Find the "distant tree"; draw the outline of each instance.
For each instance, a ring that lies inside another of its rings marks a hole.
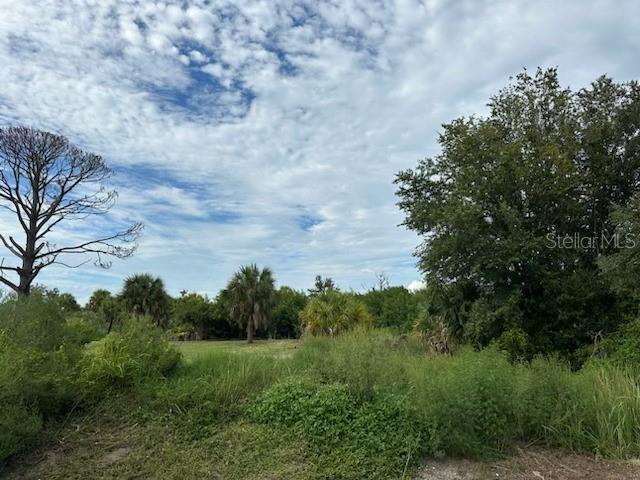
[[[300,312],[304,309],[307,299],[304,292],[294,290],[286,286],[282,286],[275,293],[275,299],[272,317],[269,328],[269,334],[274,337],[279,338],[295,338],[299,337],[301,332],[300,321]]]
[[[58,224],[74,220],[85,220],[88,216],[103,214],[111,208],[116,198],[116,191],[108,190],[102,185],[112,174],[101,156],[86,152],[74,146],[63,136],[26,127],[0,127],[0,206],[15,214],[18,227],[24,235],[24,241],[20,242],[7,233],[0,233],[0,243],[19,261],[17,266],[6,265],[0,261],[0,281],[18,294],[28,295],[32,284],[40,272],[49,265],[78,266],[86,262],[87,258],[73,265],[66,258],[74,254],[94,255],[97,264],[106,267],[110,265],[103,257],[126,258],[135,251],[134,242],[141,228],[141,224],[135,224],[119,232],[109,233],[92,240],[77,241],[63,246],[48,240],[50,234]],[[11,280],[6,277],[6,272],[15,275],[17,279]]]
[[[73,295],[69,293],[62,293],[58,295],[56,300],[61,307],[62,311],[66,313],[70,313],[77,312],[81,310],[81,308],[77,301]]]
[[[56,288],[51,289],[41,285],[33,285],[32,290],[40,296],[48,300],[56,303],[60,309],[61,312],[66,316],[72,313],[78,312],[82,309],[73,295],[69,293],[62,293]]]
[[[615,247],[603,240],[615,230],[610,214],[614,205],[626,207],[634,193],[640,191],[640,85],[636,82],[618,84],[603,76],[588,88],[575,92],[560,86],[555,68],[531,75],[525,72],[517,76],[514,82],[491,99],[488,116],[458,119],[445,125],[439,140],[442,152],[436,157],[420,161],[416,169],[400,172],[397,178],[399,205],[406,215],[404,224],[424,239],[416,253],[428,283],[441,285],[453,307],[463,337],[481,347],[514,328],[526,334],[539,351],[559,350],[567,353],[592,340],[593,335],[614,329],[620,317],[618,298],[598,274],[597,259],[615,252]]]
[[[302,324],[304,331],[313,335],[328,335],[333,336],[358,326],[368,327],[372,325],[373,320],[365,304],[353,295],[334,291],[328,291],[311,297],[301,314]]]
[[[211,307],[211,321],[208,327],[208,336],[218,338],[240,338],[243,334],[243,329],[232,317],[231,312],[232,300],[231,293],[225,288],[219,292],[213,301]]]
[[[180,325],[190,326],[195,333],[197,339],[203,339],[207,337],[207,331],[213,318],[212,312],[213,306],[206,297],[196,293],[185,293],[178,298],[174,300],[172,308],[172,319],[175,324]]]
[[[111,332],[114,325],[119,324],[125,315],[124,308],[121,301],[107,290],[103,289],[98,289],[93,292],[87,304],[87,309],[97,314],[107,325],[107,333]]]
[[[375,327],[389,327],[404,332],[410,330],[415,319],[418,313],[418,295],[412,293],[402,286],[396,286],[386,288],[381,290],[376,288],[369,290],[366,294],[362,295],[362,300],[364,301],[373,317]]]
[[[105,289],[96,289],[91,295],[87,303],[87,309],[88,309],[96,313],[98,313],[105,303],[109,300],[113,298],[111,292]]]
[[[386,289],[390,287],[390,280],[388,274],[387,274],[383,271],[379,272],[378,271],[375,275],[376,279],[376,283],[377,289],[381,291]]]
[[[170,310],[170,298],[165,289],[163,281],[159,278],[146,274],[139,274],[128,277],[125,281],[120,297],[126,309],[135,315],[149,317],[153,319],[157,326],[165,325],[168,319]]]
[[[339,288],[335,284],[333,280],[329,277],[323,278],[320,274],[315,277],[314,287],[308,290],[310,296],[313,296],[328,292],[329,291],[339,291]]]
[[[266,326],[272,313],[274,292],[274,280],[270,269],[266,268],[260,269],[253,264],[241,267],[239,271],[235,273],[230,282],[228,288],[231,300],[231,317],[241,326],[246,329],[248,343],[252,343],[257,330]]]

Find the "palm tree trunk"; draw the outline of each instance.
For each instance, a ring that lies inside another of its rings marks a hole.
[[[253,319],[251,316],[248,320],[247,325],[247,343],[253,343],[254,331],[254,324]]]

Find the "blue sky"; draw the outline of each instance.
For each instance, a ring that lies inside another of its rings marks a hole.
[[[187,0],[180,2],[93,0],[77,1],[0,1],[0,124],[22,123],[63,133],[82,147],[103,155],[118,173],[112,181],[120,196],[110,216],[57,230],[57,241],[90,236],[93,231],[141,220],[147,226],[135,256],[104,271],[88,265],[80,269],[50,268],[38,281],[73,293],[82,301],[98,286],[117,292],[125,275],[145,271],[162,277],[172,295],[183,289],[215,295],[239,265],[250,262],[271,266],[279,283],[307,289],[316,274],[332,276],[342,288],[360,290],[374,284],[376,272],[386,271],[393,284],[409,285],[421,279],[411,254],[419,239],[398,225],[403,219],[395,204],[393,180],[396,171],[414,166],[418,159],[435,153],[440,125],[458,116],[484,112],[487,98],[523,68],[559,66],[562,83],[578,89],[605,72],[620,81],[640,78],[639,2],[633,1],[539,1],[511,0],[475,1],[428,0],[242,1],[236,2]],[[9,216],[1,215],[0,226],[4,231],[16,228]]]

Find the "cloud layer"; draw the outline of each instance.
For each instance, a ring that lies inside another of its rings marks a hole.
[[[40,279],[85,299],[97,286],[117,290],[125,275],[143,270],[162,276],[173,294],[183,289],[215,293],[241,263],[254,262],[272,267],[280,283],[300,288],[309,287],[315,274],[331,275],[343,288],[360,289],[374,283],[374,272],[386,271],[394,284],[409,284],[421,277],[410,254],[419,240],[397,225],[403,220],[394,203],[394,173],[437,151],[439,125],[458,116],[484,112],[487,98],[524,67],[559,66],[562,81],[577,89],[604,72],[621,81],[640,77],[640,35],[634,21],[640,14],[638,2],[571,1],[563,2],[491,1],[301,1],[179,2],[95,0],[19,2],[0,0],[0,124],[18,122],[62,132],[84,147],[104,155],[119,173],[114,180],[121,196],[110,220],[117,222],[141,220],[148,226],[135,258],[114,264],[110,271],[52,269]],[[1,225],[10,229],[10,218],[1,217]],[[82,226],[74,226],[70,232],[81,236]]]

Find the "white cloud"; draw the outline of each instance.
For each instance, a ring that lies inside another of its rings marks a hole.
[[[51,0],[20,2],[0,0],[0,123],[18,121],[60,131],[86,147],[103,154],[122,172],[117,179],[121,199],[112,216],[118,222],[141,219],[148,225],[136,258],[115,264],[110,272],[50,270],[42,280],[63,285],[84,299],[97,286],[117,287],[122,276],[140,270],[162,275],[174,293],[184,288],[215,293],[239,264],[252,261],[272,265],[281,283],[306,288],[316,273],[334,276],[340,286],[357,288],[370,280],[370,271],[388,271],[396,282],[407,284],[418,275],[411,254],[418,239],[397,225],[403,220],[394,203],[394,173],[437,151],[436,137],[441,124],[457,116],[483,112],[487,98],[523,67],[559,66],[562,81],[578,88],[604,72],[622,81],[640,77],[636,56],[640,43],[633,20],[640,12],[637,2],[621,1],[614,7],[602,1],[536,2],[502,0],[490,3],[410,0],[322,2],[283,0],[254,0],[214,2],[188,0],[183,7],[152,1],[55,2]],[[300,217],[307,216],[321,223],[301,229]]]
[[[406,287],[409,291],[414,292],[424,289],[426,285],[423,281],[419,280],[412,280]]]

